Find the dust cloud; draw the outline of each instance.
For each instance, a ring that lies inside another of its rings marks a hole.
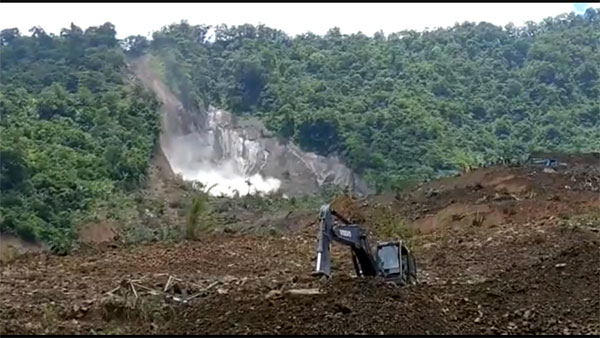
[[[205,189],[212,187],[209,191],[210,195],[234,197],[237,195],[280,193],[284,196],[294,196],[313,193],[322,186],[330,184],[347,188],[360,195],[367,194],[372,190],[337,156],[323,156],[303,151],[291,142],[282,142],[270,133],[261,122],[255,119],[246,119],[239,121],[227,111],[210,106],[206,109],[200,107],[184,106],[181,101],[158,76],[151,65],[151,56],[147,55],[129,61],[130,68],[146,88],[154,92],[161,103],[161,130],[159,138],[160,147],[174,174],[181,176],[183,180],[201,183]]]
[[[257,167],[256,161],[261,159],[258,145],[251,141],[245,140],[234,132],[226,131],[227,137],[221,137],[223,133],[208,132],[203,134],[194,133],[183,136],[172,136],[163,142],[163,150],[175,174],[181,175],[185,181],[199,182],[206,188],[212,187],[208,192],[212,195],[233,197],[237,195],[258,194],[262,195],[277,192],[281,185],[281,181],[273,177],[266,177],[256,171]]]

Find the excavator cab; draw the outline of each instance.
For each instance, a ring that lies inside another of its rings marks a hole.
[[[398,243],[392,242],[386,243],[379,243],[376,250],[377,254],[377,264],[384,277],[401,273],[401,262],[399,254],[399,247]]]
[[[416,284],[416,266],[414,258],[407,248],[401,242],[395,241],[390,242],[384,242],[378,243],[375,251],[376,253],[376,263],[381,276],[388,280],[392,280],[400,283],[401,284]]]

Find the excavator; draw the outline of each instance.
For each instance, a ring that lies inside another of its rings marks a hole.
[[[316,270],[312,274],[329,280],[331,273],[330,242],[334,241],[351,247],[353,265],[358,277],[370,276],[383,278],[398,285],[413,285],[417,283],[417,267],[414,257],[407,247],[400,241],[379,242],[371,249],[366,232],[357,224],[353,224],[327,204],[321,207],[319,217],[320,224],[317,248]],[[334,217],[344,224],[338,225],[334,224]]]

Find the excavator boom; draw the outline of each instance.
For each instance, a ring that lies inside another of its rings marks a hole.
[[[373,255],[366,235],[359,225],[353,224],[327,205],[323,205],[320,210],[319,218],[320,222],[319,235],[317,246],[317,257],[315,274],[330,277],[331,273],[331,261],[330,248],[332,240],[351,247],[353,260],[357,276],[381,276],[404,283],[409,277],[404,275],[412,275],[416,281],[416,266],[412,257],[406,248],[398,242],[378,243],[377,248],[377,255]],[[334,225],[334,216],[341,221],[344,225]]]
[[[319,238],[317,248],[317,261],[315,274],[330,276],[331,272],[331,266],[330,249],[331,241],[335,241],[350,246],[355,260],[355,265],[358,275],[366,275],[375,276],[377,272],[366,236],[363,233],[359,226],[351,224],[350,222],[333,210],[332,211],[329,205],[323,205],[320,211],[320,223]],[[334,226],[333,215],[345,224],[340,226]]]

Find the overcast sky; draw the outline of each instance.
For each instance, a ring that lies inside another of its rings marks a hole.
[[[478,22],[484,21],[503,26],[510,22],[520,26],[527,21],[539,22],[544,18],[570,12],[583,13],[589,5],[600,9],[600,4],[574,3],[345,3],[140,3],[0,3],[0,29],[17,27],[23,33],[27,33],[30,28],[37,25],[52,33],[58,34],[61,28],[70,26],[71,21],[83,28],[100,25],[108,21],[114,24],[119,38],[137,34],[147,35],[163,26],[186,19],[191,24],[205,24],[214,25],[224,23],[228,25],[255,24],[262,23],[272,28],[280,29],[292,36],[310,31],[316,34],[325,34],[329,28],[338,26],[345,35],[360,31],[369,36],[381,29],[387,34],[407,29],[422,30],[426,28],[447,27],[457,22],[472,21]]]

